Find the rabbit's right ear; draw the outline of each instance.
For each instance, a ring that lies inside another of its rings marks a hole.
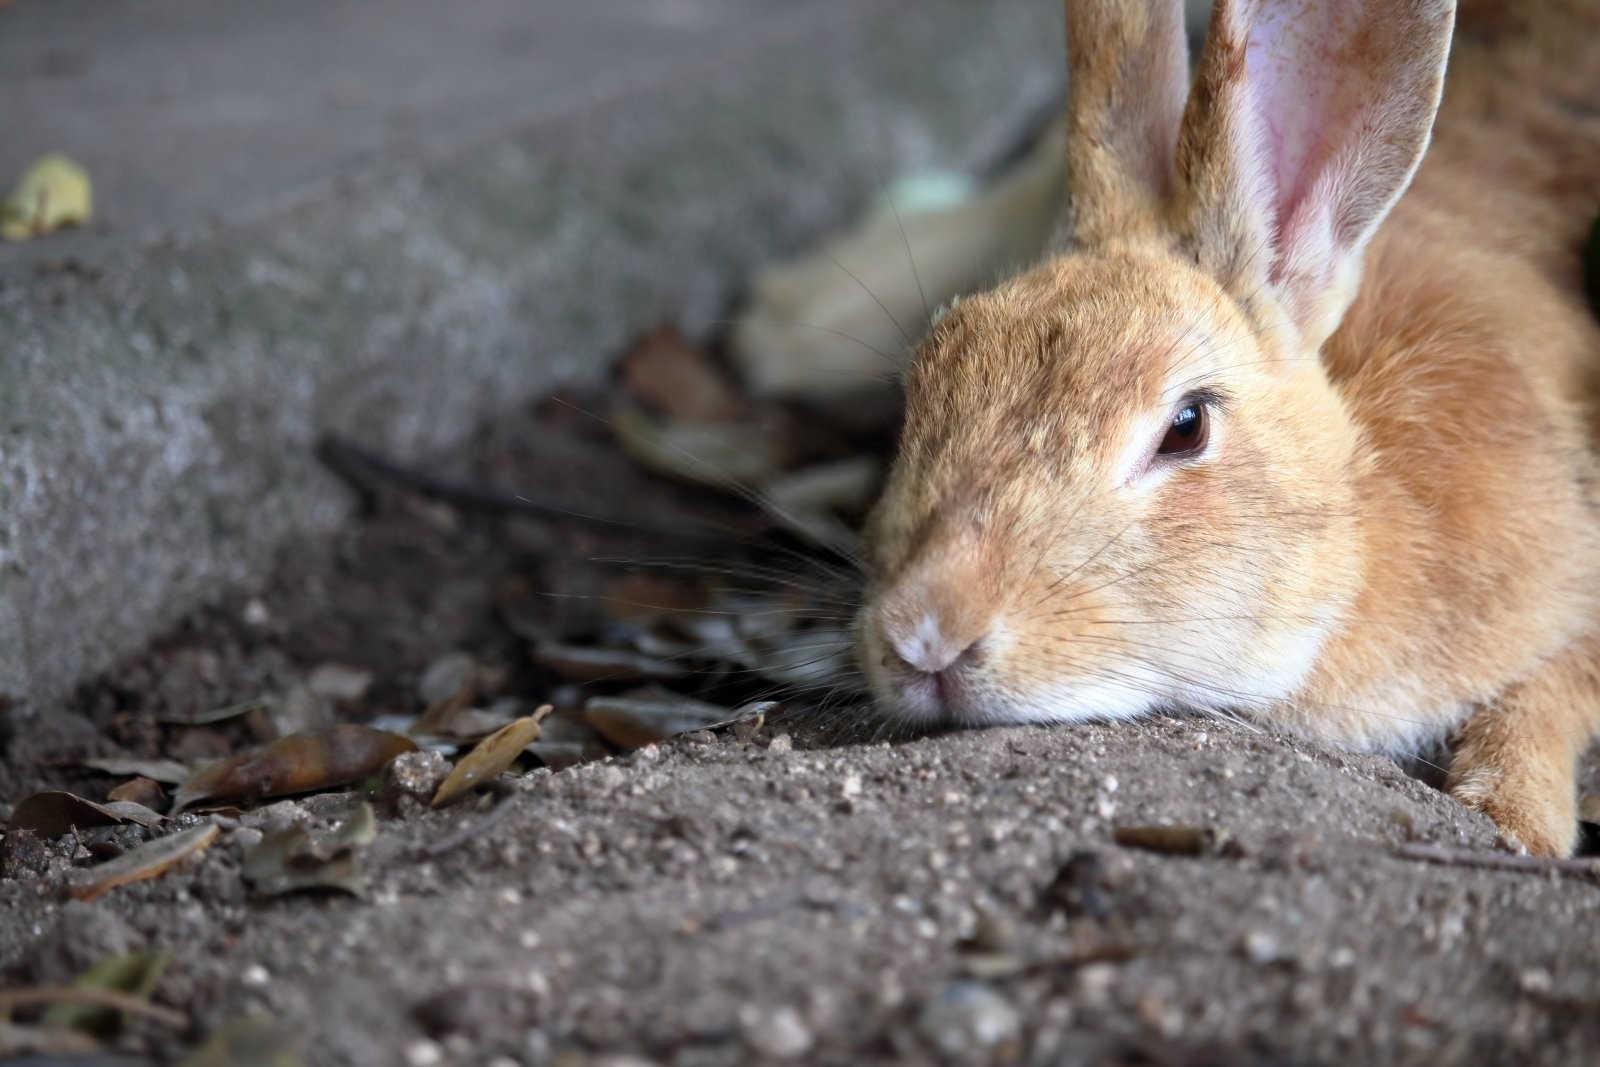
[[[1153,234],[1172,192],[1175,145],[1189,87],[1189,66],[1182,0],[1066,0],[1068,72],[1068,130],[1067,187],[1070,232],[1075,243],[1089,246],[1120,237]]]
[[[1217,0],[1180,136],[1176,164],[1180,188],[1174,216],[1197,263],[1246,304],[1294,330],[1301,346],[1317,349],[1337,325],[1355,292],[1365,246],[1410,182],[1428,144],[1440,98],[1453,21],[1455,0]]]

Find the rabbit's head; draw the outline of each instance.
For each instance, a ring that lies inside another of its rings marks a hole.
[[[1364,455],[1359,433],[1317,357],[1358,288],[1363,248],[1415,173],[1437,110],[1454,9],[1449,0],[1220,2],[1191,88],[1180,0],[1069,0],[1069,242],[1066,253],[986,293],[962,299],[940,316],[907,372],[907,420],[895,466],[868,532],[869,587],[858,621],[859,656],[881,706],[912,722],[969,724],[1128,716],[1163,706],[1234,708],[1268,705],[1295,692],[1361,585],[1361,532],[1351,503]]]

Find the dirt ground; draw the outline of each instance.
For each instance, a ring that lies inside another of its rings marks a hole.
[[[246,885],[241,863],[265,834],[298,823],[320,834],[346,821],[364,793],[336,792],[172,819],[174,827],[219,823],[217,843],[167,875],[81,902],[63,892],[76,872],[148,836],[135,826],[46,839],[11,831],[0,845],[0,978],[10,990],[65,984],[106,957],[139,950],[172,954],[150,998],[183,1020],[130,1018],[93,1053],[26,1063],[172,1063],[222,1033],[237,1043],[189,1063],[426,1064],[1050,1063],[1115,1064],[1583,1063],[1600,1059],[1600,882],[1592,876],[1434,865],[1396,850],[1427,843],[1496,853],[1493,826],[1383,758],[1349,755],[1213,722],[1192,720],[883,739],[881,725],[850,703],[796,699],[758,725],[702,731],[559,770],[527,765],[465,803],[430,811],[422,785],[392,775],[372,792],[378,832],[358,856],[366,891],[263,896]],[[334,544],[297,546],[261,590],[216,604],[40,720],[10,721],[0,768],[0,800],[11,806],[39,788],[67,788],[97,800],[122,779],[84,768],[87,756],[130,755],[202,762],[291,730],[417,712],[419,678],[441,655],[463,649],[483,665],[497,699],[556,703],[558,720],[614,679],[576,685],[527,655],[531,641],[610,633],[618,579],[650,572],[649,558],[714,559],[722,573],[773,576],[772,532],[738,501],[643,476],[577,408],[543,404],[442,463],[442,473],[512,493],[528,488],[589,514],[636,514],[670,530],[734,529],[720,548],[582,520],[481,514],[412,492],[376,489],[367,515]],[[277,700],[272,711],[188,727],[168,722],[270,693],[292,693],[327,663],[369,671],[371,686],[345,702]],[[768,694],[770,684],[711,669],[673,680],[676,690],[729,705]],[[1159,824],[1188,829],[1162,835],[1127,830]],[[803,566],[768,588],[803,582]]]

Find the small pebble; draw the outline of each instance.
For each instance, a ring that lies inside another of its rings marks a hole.
[[[1249,931],[1242,940],[1242,950],[1249,961],[1258,965],[1268,964],[1279,958],[1279,946],[1277,940],[1270,934],[1264,931]]]
[[[442,753],[432,750],[420,750],[401,754],[389,763],[383,774],[383,796],[392,801],[405,796],[425,801],[430,800],[438,786],[450,772],[452,764]]]
[[[776,735],[768,745],[768,751],[775,753],[787,753],[793,751],[793,742],[792,738],[788,733]]]
[[[432,1067],[443,1062],[443,1051],[438,1043],[432,1041],[419,1039],[408,1044],[405,1048],[403,1053],[407,1067]]]
[[[967,1060],[999,1046],[1010,1044],[1018,1039],[1021,1026],[1020,1014],[1010,1001],[990,986],[977,982],[957,982],[948,986],[924,1007],[918,1018],[917,1027],[922,1036],[942,1054],[953,1059]]]
[[[777,1059],[791,1059],[802,1055],[810,1049],[813,1043],[813,1036],[795,1008],[785,1006],[770,1010],[748,1006],[740,1011],[740,1023],[745,1041],[754,1050],[762,1055]]]

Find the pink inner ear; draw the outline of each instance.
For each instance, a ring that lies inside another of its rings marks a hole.
[[[1266,169],[1274,199],[1273,218],[1281,249],[1296,238],[1289,229],[1312,195],[1338,199],[1338,179],[1361,150],[1360,140],[1371,123],[1371,110],[1383,94],[1384,56],[1373,54],[1372,22],[1383,17],[1365,0],[1338,2],[1288,2],[1259,5],[1249,33],[1246,55],[1248,92],[1256,123],[1256,157]],[[1310,217],[1339,218],[1345,214],[1337,203],[1317,204]],[[1335,234],[1335,242],[1358,239],[1359,234]]]

